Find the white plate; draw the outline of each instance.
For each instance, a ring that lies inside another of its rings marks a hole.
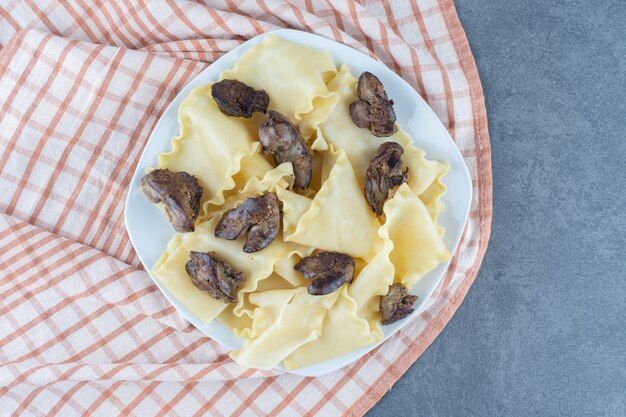
[[[178,110],[180,104],[193,88],[217,80],[222,71],[233,67],[242,54],[270,33],[287,40],[330,52],[337,65],[348,63],[354,76],[369,70],[382,81],[389,95],[394,101],[398,124],[414,139],[415,145],[425,150],[429,159],[450,162],[450,173],[443,179],[449,190],[442,200],[446,208],[439,218],[439,224],[445,228],[444,241],[451,253],[455,252],[469,211],[472,188],[468,170],[458,150],[444,127],[430,108],[413,88],[396,74],[381,63],[345,45],[310,33],[295,30],[281,29],[260,35],[235,48],[213,63],[185,86],[167,108],[155,127],[139,161],[129,189],[125,210],[125,224],[132,243],[144,267],[149,272],[175,233],[163,212],[147,200],[140,190],[140,181],[148,167],[157,166],[157,154],[171,149],[171,139],[179,133]],[[205,324],[198,320],[153,277],[154,282],[182,315],[201,331],[227,348],[233,350],[238,349],[243,343],[232,331],[217,321]],[[407,319],[384,327],[384,341],[415,317],[443,277],[450,262],[440,265],[424,277],[411,289],[411,293],[418,295],[414,313]],[[295,374],[309,376],[319,376],[336,370],[358,359],[377,346],[381,342],[324,362],[290,371]],[[285,370],[281,365],[277,369]]]

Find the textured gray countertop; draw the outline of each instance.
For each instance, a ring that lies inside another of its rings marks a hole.
[[[626,1],[459,0],[455,2],[479,68],[486,100],[492,149],[494,214],[491,240],[481,271],[464,302],[441,335],[372,410],[367,416],[626,416]]]

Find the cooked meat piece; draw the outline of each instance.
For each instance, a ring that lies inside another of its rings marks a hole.
[[[329,251],[322,251],[315,255],[306,257],[299,261],[295,266],[295,270],[302,273],[306,279],[312,280],[308,286],[308,293],[312,295],[324,295],[332,293],[344,284],[352,281],[354,275],[355,265],[353,258],[346,254]]]
[[[228,80],[226,79],[213,84],[211,88],[212,96],[220,110],[226,115],[238,117],[250,118],[254,112],[260,112],[265,113],[269,104],[269,97],[264,90],[257,90],[237,80]]]
[[[368,72],[363,72],[359,78],[357,89],[358,100],[350,104],[349,111],[352,119],[356,126],[363,128],[369,128],[373,135],[380,137],[386,137],[391,135],[396,132],[397,128],[395,125],[396,117],[393,107],[393,100],[389,100],[383,85],[377,77]]]
[[[153,203],[164,203],[168,217],[174,228],[178,232],[194,232],[194,224],[199,214],[200,202],[203,190],[198,181],[195,177],[185,172],[173,172],[166,169],[155,169],[143,177],[141,181],[142,190],[148,199]]]
[[[380,308],[382,315],[381,324],[386,325],[391,324],[404,318],[408,315],[413,312],[413,305],[417,299],[417,296],[409,294],[405,286],[400,283],[395,283],[389,287],[389,291],[387,295],[381,297]]]
[[[366,180],[365,195],[368,202],[374,212],[378,217],[382,214],[384,204],[388,197],[391,188],[399,185],[408,180],[408,167],[402,172],[402,164],[401,157],[404,151],[401,145],[395,142],[386,142],[381,144],[374,155],[366,172]]]
[[[294,187],[304,189],[308,187],[310,183],[312,175],[312,158],[311,153],[301,136],[296,126],[289,121],[286,117],[276,111],[270,110],[266,119],[259,127],[259,139],[265,152],[273,155],[276,165],[279,165],[285,162],[291,162],[293,166],[295,178]]]
[[[186,263],[185,268],[194,285],[201,290],[208,292],[210,296],[226,303],[231,303],[236,301],[236,293],[239,283],[245,280],[244,273],[235,270],[226,262],[218,258],[214,252],[209,252],[205,253],[192,251],[190,253],[190,260]]]
[[[363,72],[359,78],[357,88],[357,94],[360,99],[372,104],[379,100],[383,100],[387,101],[388,97],[383,85],[378,78],[369,72]]]
[[[349,109],[350,114],[352,119],[356,126],[363,128],[370,128],[370,105],[366,101],[362,100],[356,100],[350,104]]]
[[[272,192],[267,192],[258,197],[248,197],[239,207],[226,211],[218,223],[215,230],[215,236],[219,238],[224,238],[228,240],[234,240],[242,236],[247,233],[248,235],[243,250],[247,253],[257,252],[268,246],[276,237],[279,230],[281,211],[281,203],[276,194]]]
[[[393,107],[393,101],[380,101],[375,104],[370,106],[370,129],[373,135],[380,137],[387,137],[392,135],[398,130],[395,124],[396,116]]]

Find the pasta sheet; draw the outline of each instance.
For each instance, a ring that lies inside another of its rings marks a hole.
[[[223,192],[233,188],[235,184],[231,177],[239,171],[242,158],[253,155],[258,151],[260,144],[256,139],[259,121],[254,119],[243,119],[226,116],[220,111],[210,95],[210,85],[196,87],[181,104],[179,110],[180,134],[172,140],[172,149],[168,152],[161,153],[158,158],[158,169],[169,169],[173,171],[184,171],[197,177],[203,189],[201,203],[203,208],[200,218],[205,217],[209,204],[220,205],[224,202]]]
[[[325,158],[324,164],[333,166],[318,192],[312,201],[307,211],[300,216],[293,233],[284,235],[286,240],[304,245],[326,250],[336,251],[367,260],[372,259],[381,248],[382,242],[378,237],[377,232],[380,224],[368,205],[363,194],[363,189],[359,186],[349,161],[344,151],[340,150],[335,153],[328,153],[328,162]],[[289,216],[287,230],[290,230],[295,217],[292,212]],[[292,206],[284,208],[291,211]]]
[[[426,207],[422,201],[413,194],[407,184],[403,184],[398,189],[393,198],[387,201],[383,209],[386,216],[386,227],[388,231],[389,238],[393,243],[393,248],[390,254],[390,259],[395,268],[396,280],[409,287],[416,283],[420,278],[433,269],[439,264],[448,260],[451,256],[440,235],[437,227],[430,216]]]
[[[336,94],[328,89],[324,80],[336,73],[336,67],[330,55],[326,52],[306,47],[286,41],[271,34],[242,55],[233,69],[222,72],[220,79],[237,79],[257,89],[266,91],[270,99],[269,108],[277,111],[299,125],[300,130],[305,138],[310,137],[319,123],[326,119],[337,101]]]
[[[238,363],[244,366],[264,370],[271,369],[281,361],[302,346],[320,337],[325,317],[339,295],[339,291],[323,296],[312,296],[308,294],[306,287],[300,287],[292,290],[279,290],[256,293],[250,295],[250,301],[258,307],[254,310],[252,330],[247,334],[255,337],[245,337],[246,342],[241,350],[231,352],[230,356]]]
[[[320,336],[315,340],[303,345],[288,356],[284,361],[285,367],[290,370],[317,363],[340,356],[376,342],[382,339],[382,334],[372,333],[367,321],[357,316],[357,303],[348,293],[348,286],[344,285],[341,289],[336,291],[339,295],[337,300],[331,309],[326,314]],[[298,313],[302,315],[307,313],[303,311]]]

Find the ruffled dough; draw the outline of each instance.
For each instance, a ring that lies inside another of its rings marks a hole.
[[[301,257],[295,254],[290,257],[284,260],[277,261],[274,266],[274,272],[284,280],[289,283],[294,287],[307,286],[309,281],[305,279],[303,275],[295,270],[295,264],[300,261]]]
[[[217,320],[233,330],[237,336],[244,337],[250,335],[249,331],[252,326],[252,319],[251,317],[254,307],[247,298],[244,302],[244,309],[250,311],[251,315],[245,314],[238,316],[234,312],[232,303],[222,313],[217,316]],[[283,289],[292,289],[296,287],[276,273],[270,274],[270,276],[259,281],[256,291],[260,292]],[[278,263],[283,261],[278,261]]]
[[[244,314],[240,316],[235,315],[232,305],[230,305],[222,311],[216,318],[219,322],[223,324],[234,332],[237,337],[242,337],[249,333],[250,329],[252,325],[252,319],[248,315]],[[247,299],[245,302],[246,309],[247,308],[253,309],[253,306],[249,305]]]
[[[241,350],[231,352],[230,356],[239,364],[248,367],[264,370],[271,369],[301,346],[316,339],[321,335],[324,319],[328,310],[336,303],[339,291],[323,296],[310,296],[304,286],[293,290],[277,290],[251,294],[250,299],[251,303],[259,307],[254,310],[252,329],[245,338],[246,342]]]
[[[376,342],[382,339],[382,334],[377,334],[370,332],[370,327],[367,321],[356,316],[357,303],[348,293],[346,284],[335,293],[340,293],[338,299],[326,315],[320,336],[315,340],[303,345],[284,359],[284,365],[289,370],[317,363],[340,356]]]
[[[389,223],[385,223],[378,231],[378,234],[384,243],[382,250],[367,264],[362,268],[352,283],[348,288],[348,294],[354,299],[358,306],[357,313],[358,317],[365,319],[369,324],[372,333],[381,338],[383,334],[380,325],[380,296],[387,294],[389,287],[394,281],[395,268],[390,259],[390,254],[394,247],[393,243],[389,237]]]
[[[233,188],[235,184],[231,177],[239,171],[242,158],[255,154],[261,145],[256,139],[259,121],[255,119],[243,119],[226,116],[218,109],[210,94],[210,84],[194,88],[181,104],[178,113],[180,128],[180,134],[172,140],[172,149],[159,155],[157,168],[175,171],[184,171],[197,177],[203,189],[201,219],[205,217],[208,204],[219,205],[224,202],[223,192]]]
[[[285,233],[285,240],[321,249],[337,251],[368,260],[372,259],[382,246],[382,242],[376,234],[380,224],[368,205],[363,194],[363,190],[359,187],[349,162],[344,151],[340,150],[333,156],[334,164],[327,179],[311,203],[310,207],[298,220],[295,231],[291,234]]]
[[[393,198],[387,201],[383,209],[386,216],[386,226],[388,230],[389,238],[393,243],[393,248],[390,254],[390,259],[395,267],[396,280],[410,287],[428,272],[434,269],[437,265],[450,259],[450,253],[446,247],[424,203],[414,195],[406,184],[402,184],[398,189]]]
[[[235,184],[233,188],[224,192],[224,198],[227,199],[239,193],[252,178],[262,178],[266,172],[272,170],[274,167],[262,154],[258,153],[244,156],[241,160],[240,169],[232,178]],[[219,209],[220,206],[214,206],[209,209]]]
[[[283,163],[277,167],[269,170],[261,177],[251,177],[238,194],[227,199],[221,207],[221,212],[238,206],[246,200],[250,196],[259,195],[267,191],[277,192],[278,189],[285,189],[293,179],[293,168],[291,163]]]
[[[283,214],[282,219],[283,231],[284,237],[293,234],[299,221],[304,213],[308,211],[313,200],[289,190],[278,188],[276,192],[279,199],[282,203],[282,208]]]
[[[336,67],[330,55],[326,52],[310,48],[284,40],[273,35],[268,35],[259,43],[244,53],[233,68],[222,73],[219,79],[237,79],[257,89],[265,90],[270,98],[269,108],[278,111],[295,123],[300,123],[300,128],[305,138],[309,137],[321,121],[325,120],[337,101],[336,94],[328,90],[324,80],[336,73]]]
[[[299,130],[305,139],[309,139],[313,135],[320,123],[326,120],[335,108],[338,102],[338,98],[337,94],[331,92],[328,97],[318,97],[313,100],[313,108],[309,113],[302,114],[302,118],[298,125]]]
[[[445,210],[445,206],[441,200],[441,197],[447,193],[447,187],[442,181],[442,177],[446,175],[447,171],[438,176],[433,182],[419,197],[426,207],[432,220],[436,225],[439,214]],[[443,238],[444,229],[437,225],[438,231]]]

